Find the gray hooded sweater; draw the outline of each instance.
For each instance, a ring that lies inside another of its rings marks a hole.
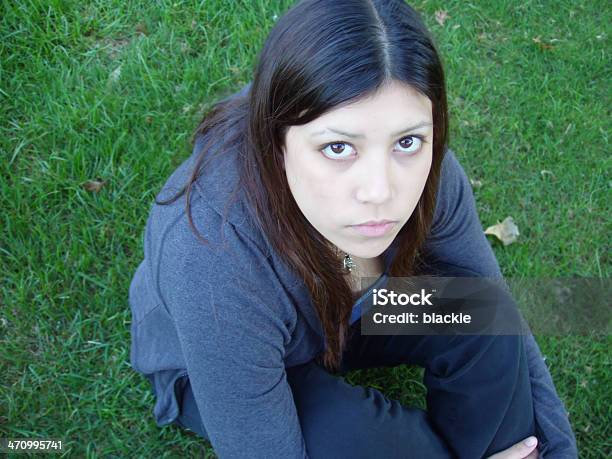
[[[283,262],[255,222],[242,194],[230,207],[225,221],[225,204],[238,179],[237,156],[228,151],[206,167],[193,188],[191,202],[194,224],[209,244],[198,241],[188,224],[184,196],[167,206],[151,205],[144,233],[144,258],[137,268],[129,287],[129,303],[132,311],[130,360],[133,368],[150,379],[157,398],[153,413],[158,426],[172,423],[178,416],[179,409],[173,386],[180,376],[188,375],[206,429],[216,453],[221,457],[307,457],[299,422],[284,369],[308,362],[324,349],[323,332],[306,286]],[[451,150],[447,150],[443,162],[433,225],[423,251],[429,264],[466,272],[475,276],[502,277],[501,272],[491,247],[482,230],[468,178]],[[575,441],[564,406],[557,394],[548,370],[533,336],[524,336],[533,396],[540,455],[546,458],[576,458],[577,454]],[[186,184],[205,139],[202,135],[196,139],[192,154],[172,174],[157,197],[159,201],[171,197]],[[383,254],[386,269],[378,284],[386,275],[396,249],[395,241]],[[359,318],[366,293],[355,304],[350,323]],[[247,96],[250,84],[231,97]]]

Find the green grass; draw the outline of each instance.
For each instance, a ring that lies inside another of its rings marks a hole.
[[[127,295],[130,279],[142,257],[142,232],[152,199],[171,172],[189,153],[189,137],[203,113],[218,96],[230,94],[252,79],[252,65],[276,14],[281,15],[291,2],[265,1],[89,2],[4,0],[0,17],[0,161],[2,210],[0,342],[0,437],[62,438],[68,445],[69,457],[193,457],[214,456],[209,444],[175,427],[157,428],[151,416],[153,401],[147,382],[129,367],[129,310]],[[506,247],[491,239],[504,275],[521,277],[610,276],[610,159],[608,143],[610,108],[610,15],[607,1],[522,1],[468,2],[438,0],[414,2],[436,37],[446,67],[451,118],[451,145],[470,177],[483,183],[475,192],[483,228],[512,215],[521,232],[518,242]],[[575,429],[582,458],[611,456],[610,338],[539,336],[538,340]],[[355,371],[348,376],[351,382],[376,386],[407,403],[422,404],[423,389],[417,369],[399,368]],[[108,181],[98,194],[84,189],[82,183],[97,178]],[[435,10],[446,9],[450,16],[442,27],[435,20]]]

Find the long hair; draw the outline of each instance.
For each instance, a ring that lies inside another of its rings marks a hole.
[[[441,165],[447,142],[448,120],[444,73],[433,39],[417,12],[401,0],[302,0],[289,9],[276,23],[270,32],[258,57],[250,93],[217,103],[199,124],[193,136],[207,135],[208,139],[201,150],[188,183],[173,199],[158,204],[173,202],[185,192],[189,224],[200,240],[207,242],[197,232],[191,216],[189,195],[211,145],[217,138],[225,139],[218,153],[234,152],[239,155],[240,181],[257,225],[289,267],[303,279],[309,291],[323,329],[326,347],[316,360],[332,372],[339,368],[348,336],[350,316],[355,297],[339,265],[337,253],[303,215],[291,193],[284,168],[283,146],[289,126],[306,124],[339,105],[354,102],[371,95],[392,79],[409,85],[432,102],[433,127],[432,164],[423,192],[413,213],[396,237],[397,251],[388,272],[391,277],[411,276],[418,272],[419,253],[432,223]]]

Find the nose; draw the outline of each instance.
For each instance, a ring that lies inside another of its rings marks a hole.
[[[392,198],[392,187],[390,158],[388,154],[371,154],[367,159],[364,157],[357,177],[358,183],[356,189],[356,198],[360,203],[383,204]]]

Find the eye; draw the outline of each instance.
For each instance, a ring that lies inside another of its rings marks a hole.
[[[347,146],[351,148],[349,144],[342,142],[334,142],[326,145],[321,151],[326,156],[332,159],[342,159],[347,158],[351,154],[345,154],[348,150],[350,153],[350,150],[346,148]]]
[[[324,145],[320,151],[327,157],[331,159],[345,159],[351,156],[350,152],[353,148],[350,144],[340,141],[336,141],[331,143]],[[420,150],[425,142],[426,143],[424,135],[410,135],[400,139],[397,144],[400,146],[399,152],[406,153],[410,155]]]
[[[402,148],[400,151],[409,153],[413,153],[421,149],[423,143],[426,143],[424,136],[418,135],[411,135],[401,139],[398,143]]]

